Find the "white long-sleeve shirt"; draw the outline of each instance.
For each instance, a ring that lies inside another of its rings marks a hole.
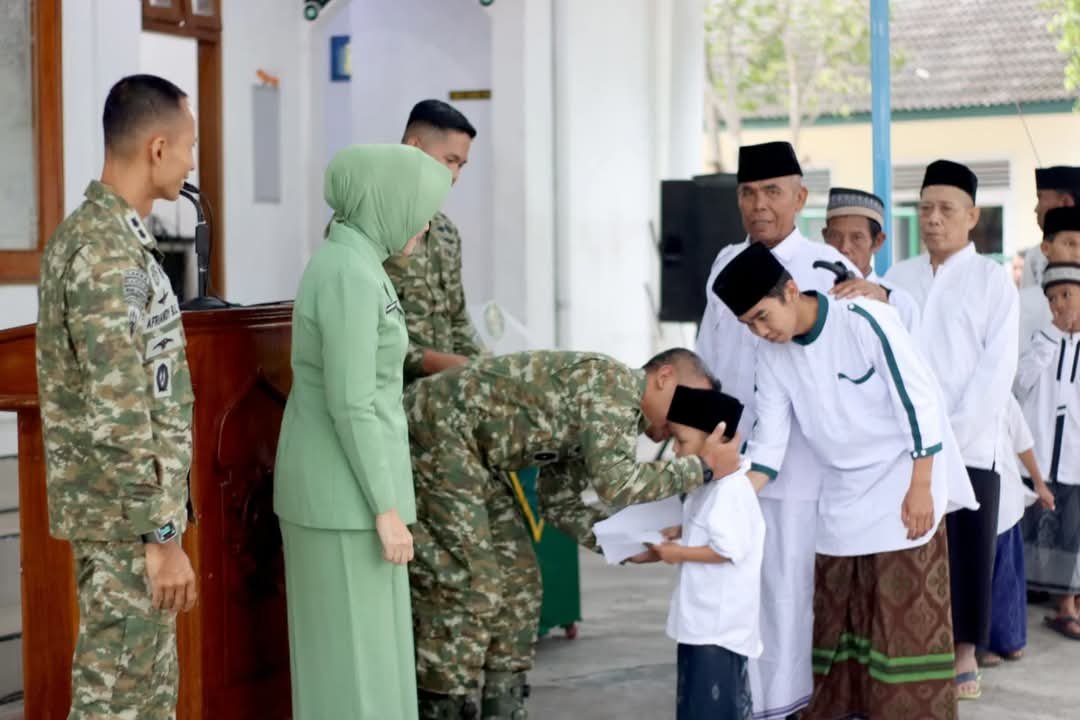
[[[911,541],[901,520],[901,507],[909,488],[915,459],[933,456],[931,490],[934,508],[934,529],[949,508],[977,506],[956,442],[951,433],[940,388],[893,307],[868,299],[834,301],[818,293],[818,317],[810,332],[786,344],[763,343],[758,350],[759,366],[756,397],[758,419],[748,451],[753,468],[770,475],[783,467],[792,419],[798,420],[814,453],[826,468],[818,506],[817,553],[836,556],[865,555],[917,547],[929,541],[933,532]]]
[[[921,321],[916,338],[944,392],[951,424],[967,466],[987,470],[993,468],[999,431],[1018,361],[1018,294],[1007,270],[992,260],[978,254],[971,242],[933,271],[927,254],[894,264],[885,278],[907,290],[922,308]]]
[[[866,276],[865,280],[879,285],[888,290],[888,303],[896,309],[906,329],[914,336],[918,331],[920,320],[920,309],[918,304],[908,292],[894,283],[882,278],[872,269],[870,274]]]
[[[713,264],[706,288],[707,303],[697,339],[697,351],[713,374],[721,381],[724,391],[745,404],[739,430],[745,440],[755,421],[754,398],[756,355],[760,340],[727,308],[711,289],[719,272],[737,255],[749,246],[748,240],[721,250]],[[836,275],[830,270],[812,267],[815,261],[842,262],[853,272],[858,273],[854,265],[828,244],[808,241],[797,228],[771,251],[791,275],[800,289],[826,292],[835,285]],[[796,424],[791,434],[788,470],[780,474],[761,491],[761,497],[813,500],[818,497],[822,468],[808,447],[803,434]]]
[[[1009,530],[1021,520],[1027,506],[1037,498],[1036,494],[1024,485],[1021,478],[1021,469],[1018,455],[1034,448],[1034,438],[1020,406],[1015,397],[1010,395],[1007,411],[1003,420],[999,451],[996,468],[1000,475],[1001,483],[997,531],[998,535]]]
[[[1036,332],[1021,358],[1014,388],[1033,436],[1036,460],[1047,479],[1070,485],[1080,485],[1080,334],[1067,334],[1052,325],[1047,328]]]
[[[1043,289],[1039,286],[1022,287],[1019,292],[1019,345],[1021,349],[1026,347],[1036,332],[1047,327],[1052,324],[1052,315],[1048,300]]]

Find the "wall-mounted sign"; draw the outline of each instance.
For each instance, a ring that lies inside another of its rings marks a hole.
[[[351,47],[349,35],[337,35],[330,38],[330,78],[332,82],[348,82],[351,78]]]
[[[449,92],[449,99],[454,101],[473,100],[487,100],[491,99],[491,89],[479,89],[477,90],[453,90]]]

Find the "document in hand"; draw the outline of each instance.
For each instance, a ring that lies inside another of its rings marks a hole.
[[[663,500],[631,506],[594,525],[592,529],[608,564],[617,564],[630,557],[646,550],[645,543],[656,544],[663,542],[660,531],[671,526],[682,526],[682,503],[678,495]]]

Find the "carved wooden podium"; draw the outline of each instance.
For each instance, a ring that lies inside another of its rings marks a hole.
[[[179,617],[178,633],[181,679],[178,717],[184,720],[270,720],[291,718],[287,622],[280,535],[272,506],[272,474],[279,428],[290,381],[291,305],[184,313],[195,399],[194,444],[191,489],[197,520],[182,539],[198,578],[200,596],[196,609]],[[35,370],[33,325],[0,332],[0,410],[18,412],[25,718],[36,720],[64,720],[70,697],[70,668],[78,622],[70,546],[49,536],[45,484],[45,470]]]

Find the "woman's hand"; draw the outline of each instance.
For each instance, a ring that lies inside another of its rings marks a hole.
[[[413,548],[413,537],[405,524],[400,518],[396,510],[390,510],[376,516],[376,529],[383,548],[383,556],[385,560],[394,564],[403,565],[412,560],[414,555]]]

